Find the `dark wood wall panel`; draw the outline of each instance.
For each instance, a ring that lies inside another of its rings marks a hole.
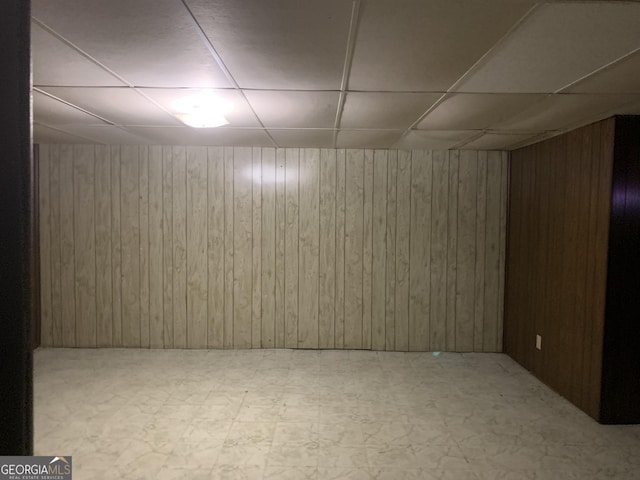
[[[508,282],[505,299],[504,351],[561,394],[595,418],[599,418],[600,380],[601,376],[599,359],[602,350],[611,176],[613,161],[613,143],[614,119],[608,119],[540,143],[514,151],[511,156],[507,270]],[[536,335],[542,335],[542,349],[536,350]]]

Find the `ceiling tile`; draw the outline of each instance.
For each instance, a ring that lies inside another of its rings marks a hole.
[[[399,140],[403,132],[402,130],[391,131],[385,130],[339,130],[336,144],[337,148],[389,148]]]
[[[491,133],[487,133],[482,136],[468,143],[461,147],[463,149],[486,150],[505,150],[514,145],[519,144],[528,139],[539,137],[540,133],[514,134]]]
[[[33,65],[33,82],[34,86],[43,85],[118,86],[124,86],[124,83],[82,55],[76,50],[67,45],[32,21],[31,28],[31,38]]]
[[[339,89],[341,81],[349,28],[352,2],[343,0],[304,1],[292,0],[265,1],[260,0],[188,0],[189,4],[202,27],[239,85],[244,88],[269,89]]]
[[[105,122],[74,107],[36,91],[33,91],[33,104],[34,122],[40,123],[52,126],[70,124],[93,124],[104,125]]]
[[[322,148],[333,148],[333,142],[334,130],[330,129],[272,129],[268,131],[279,147],[299,147]]]
[[[640,52],[638,52],[593,75],[588,77],[563,91],[562,93],[640,93]]]
[[[264,91],[245,91],[248,100],[258,116],[266,127],[293,128],[297,127],[324,128],[333,128],[334,126],[339,96],[337,92]]]
[[[341,121],[341,128],[408,129],[442,94],[436,93],[386,93],[351,92],[347,93]]]
[[[70,134],[80,136],[94,140],[96,143],[111,144],[127,144],[142,145],[151,143],[149,139],[138,136],[119,127],[108,125],[104,126],[92,125],[67,125],[62,128]]]
[[[451,94],[431,111],[418,125],[418,129],[454,130],[485,129],[518,113],[535,102],[546,98],[541,94]]]
[[[240,92],[236,90],[211,90],[211,93],[220,98],[231,102],[233,106],[233,110],[229,113],[225,115],[231,127],[259,127],[259,123],[246,100]],[[199,89],[139,89],[141,92],[155,101],[169,112],[173,112],[172,102],[182,97],[192,95],[202,91]]]
[[[182,87],[229,87],[229,82],[200,37],[184,5],[177,0],[55,0],[33,0],[32,14],[36,18],[133,84],[139,86]]]
[[[528,18],[499,48],[493,56],[458,87],[457,91],[478,92],[554,92],[624,55],[640,46],[640,3],[622,2],[557,2],[543,5]]]
[[[450,131],[440,131],[432,130],[428,131],[418,130],[412,130],[395,144],[393,148],[412,149],[449,149],[475,136],[479,135],[480,132],[472,130]]]
[[[365,1],[361,2],[360,21],[348,86],[352,90],[427,91],[442,91],[447,89],[498,41],[531,7],[534,3],[505,0],[489,1],[466,0],[436,0],[427,2],[423,0],[406,0],[399,2]]]
[[[59,130],[35,123],[33,125],[33,144],[80,144],[95,143],[95,139],[86,138],[70,134]]]
[[[556,130],[570,128],[600,120],[615,113],[626,105],[640,101],[640,95],[603,95],[581,94],[560,94],[549,96],[545,99],[536,103],[516,116],[496,125],[497,129],[523,131],[535,131]]]
[[[113,123],[123,125],[181,125],[180,121],[160,108],[131,88],[114,88],[88,87],[82,88],[60,87],[47,87],[43,90],[61,99],[78,106]]]
[[[129,127],[128,130],[137,135],[143,136],[150,139],[152,144],[162,144],[218,146],[258,146],[273,147],[273,144],[264,130],[258,129],[245,129],[226,127],[202,129],[187,127]]]

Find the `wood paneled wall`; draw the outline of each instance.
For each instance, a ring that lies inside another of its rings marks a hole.
[[[501,351],[507,156],[506,152],[291,149],[225,147],[42,145],[40,152],[40,211],[42,294],[42,341],[44,346],[187,348],[344,348],[405,351]]]
[[[505,352],[571,401],[595,418],[599,417],[602,368],[602,351],[607,265],[609,219],[613,157],[614,119],[609,119],[513,152],[511,156],[506,306],[505,319]],[[536,334],[542,336],[542,350],[535,349]]]

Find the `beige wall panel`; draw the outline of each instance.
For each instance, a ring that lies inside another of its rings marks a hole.
[[[174,348],[173,322],[174,315],[173,306],[173,273],[174,269],[173,264],[173,155],[171,147],[166,146],[162,148],[162,206],[163,210],[162,217],[162,259],[163,281],[163,343],[165,348]]]
[[[187,216],[186,220],[187,230],[187,347],[192,348],[207,348],[207,342],[207,240],[207,147],[187,147]]]
[[[140,170],[139,177],[139,202],[140,254],[140,343],[141,347],[148,348],[150,343],[150,321],[149,272],[149,146],[140,146],[139,166]]]
[[[74,237],[75,273],[76,347],[96,347],[96,283],[95,220],[95,153],[94,146],[88,145],[76,145],[74,149],[73,179],[74,213]]]
[[[61,281],[61,227],[60,223],[61,203],[61,195],[60,172],[61,166],[59,145],[49,145],[49,157],[50,161],[49,170],[50,202],[50,212],[51,246],[50,250],[51,260],[51,288],[52,332],[52,345],[58,347],[63,346],[62,304]]]
[[[234,153],[234,243],[233,301],[234,302],[233,317],[234,340],[232,345],[236,348],[251,348],[252,344],[251,338],[252,332],[251,326],[252,318],[252,199],[252,149],[247,147],[236,147]]]
[[[336,233],[336,151],[332,149],[321,149],[320,153],[319,208],[319,273],[318,286],[319,290],[318,301],[318,326],[319,348],[335,348],[335,302],[336,280]]]
[[[136,146],[122,145],[121,150],[121,165],[120,169],[121,179],[121,225],[122,285],[122,346],[127,347],[141,347],[140,308],[140,248],[139,203],[140,148]]]
[[[111,204],[112,224],[111,238],[112,260],[112,294],[113,316],[112,329],[113,337],[113,347],[122,347],[122,254],[121,231],[121,151],[120,146],[110,146],[111,170]]]
[[[346,153],[346,182],[345,205],[345,309],[344,332],[344,348],[363,348],[363,270],[364,214],[364,150],[348,149]]]
[[[261,348],[262,340],[261,341],[262,327],[261,323],[262,317],[262,224],[262,149],[255,146],[252,150],[251,180],[252,196],[252,232],[251,236],[252,248],[252,293],[251,344],[251,348]]]
[[[409,317],[410,273],[411,199],[411,152],[407,151],[398,151],[397,182],[396,233],[396,280],[395,323],[395,350],[402,351],[407,351],[409,347]]]
[[[300,178],[299,185],[299,266],[299,305],[298,348],[318,348],[318,304],[319,286],[318,282],[319,266],[319,191],[320,149],[301,149],[299,163]]]
[[[420,150],[412,150],[411,171],[410,245],[409,288],[409,351],[428,351],[430,340],[430,262],[432,184],[432,152]]]
[[[234,344],[234,230],[234,148],[225,146],[224,151],[224,226],[224,315],[223,348],[233,348]]]
[[[286,221],[285,232],[285,348],[297,348],[298,342],[299,300],[299,193],[299,149],[287,148],[285,152],[285,217]]]
[[[499,283],[500,255],[499,251],[500,239],[501,184],[502,157],[500,152],[488,151],[487,166],[486,212],[486,222],[485,226],[486,240],[484,256],[485,273],[484,278],[484,317],[482,335],[482,351],[497,352],[498,342],[498,318],[499,304],[503,301],[498,296]]]
[[[207,174],[208,186],[207,211],[207,236],[208,242],[207,255],[208,275],[207,316],[208,320],[207,335],[207,345],[211,348],[221,349],[224,345],[224,270],[225,252],[224,248],[225,226],[225,218],[224,149],[220,147],[208,147],[208,170]]]
[[[276,250],[275,255],[275,348],[283,348],[285,344],[285,256],[286,230],[286,151],[283,149],[276,149],[276,174],[275,197],[275,246]]]
[[[262,176],[261,187],[261,208],[262,212],[261,221],[261,262],[261,348],[274,348],[276,344],[275,340],[276,302],[276,170],[276,150],[272,148],[262,148],[261,169]]]
[[[173,227],[172,231],[173,237],[173,290],[172,294],[173,300],[173,339],[175,348],[187,348],[187,256],[186,252],[187,246],[187,231],[186,218],[187,198],[186,175],[186,149],[182,147],[173,147],[172,154],[173,184],[172,188],[173,198]]]
[[[478,152],[470,151],[461,151],[459,161],[458,198],[457,259],[456,317],[456,351],[473,351],[474,345],[475,274],[475,259],[476,231]]]
[[[398,152],[394,150],[388,153],[387,183],[386,202],[386,232],[387,236],[386,253],[386,285],[385,308],[385,350],[390,351],[395,351],[396,289],[396,238],[397,216],[397,180]]]
[[[385,350],[386,346],[385,330],[386,292],[386,234],[387,227],[386,223],[387,205],[386,200],[388,187],[387,180],[388,150],[377,150],[374,152],[373,167],[372,210],[372,266],[371,270],[372,280],[371,315],[372,328],[371,333],[371,349],[376,350]]]
[[[458,150],[449,152],[449,182],[448,215],[447,262],[446,305],[446,351],[456,351],[456,314],[457,282],[457,261],[458,209],[459,154]]]
[[[43,145],[39,147],[38,166],[39,216],[38,220],[40,253],[40,283],[41,341],[42,347],[55,347],[53,339],[52,298],[51,289],[52,285],[51,264],[51,201],[49,167],[50,166],[49,145]]]
[[[61,280],[62,346],[67,347],[73,347],[77,346],[76,329],[75,273],[74,217],[74,169],[73,146],[63,145],[60,148],[60,234],[61,256]]]
[[[346,220],[345,215],[346,211],[345,207],[346,195],[346,152],[343,148],[336,152],[336,248],[336,284],[335,297],[336,301],[335,306],[335,348],[341,349],[344,348],[345,343],[345,230]]]
[[[483,351],[483,335],[485,302],[485,259],[486,237],[487,177],[487,152],[479,151],[476,165],[477,171],[476,217],[475,271],[474,306],[474,342],[473,351]]]
[[[101,347],[111,347],[113,342],[113,328],[112,275],[111,222],[112,217],[111,208],[111,166],[109,146],[95,145],[95,236],[96,288],[96,319],[97,335],[96,346]]]
[[[149,344],[151,348],[164,348],[163,332],[164,328],[163,311],[163,238],[162,234],[163,202],[162,187],[163,183],[162,158],[162,146],[149,146],[148,180],[149,230]]]
[[[430,255],[431,259],[430,274],[430,351],[446,351],[447,277],[447,255],[448,233],[449,167],[448,151],[439,150],[433,152],[433,164],[431,238],[430,245]]]
[[[364,153],[364,190],[363,221],[363,315],[362,349],[371,349],[372,337],[372,274],[373,252],[373,195],[374,173],[374,150],[367,149]]]

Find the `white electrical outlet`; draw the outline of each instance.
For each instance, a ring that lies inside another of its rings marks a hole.
[[[541,335],[536,335],[536,348],[537,350],[541,350],[542,339]]]

